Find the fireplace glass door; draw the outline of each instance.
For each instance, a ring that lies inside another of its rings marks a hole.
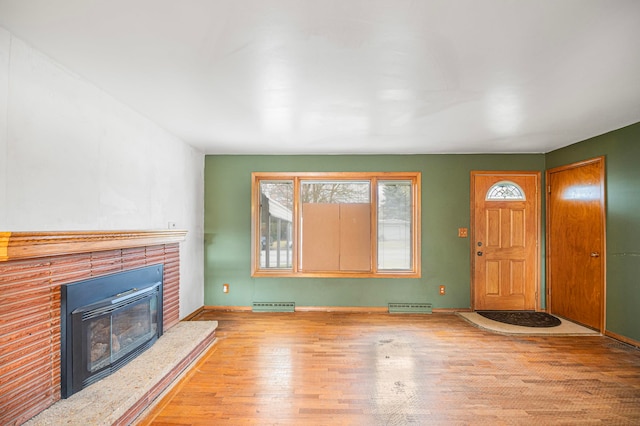
[[[73,333],[81,337],[81,343],[73,346],[73,359],[82,361],[74,363],[73,388],[82,388],[110,374],[150,346],[158,338],[158,314],[160,283],[142,290],[133,289],[90,305],[79,308],[72,312]]]
[[[116,362],[130,353],[143,343],[149,340],[156,334],[157,326],[157,302],[155,298],[146,297],[142,300],[129,304],[122,308],[116,310],[111,314],[105,314],[100,317],[88,320],[86,327],[87,345],[86,345],[88,365],[87,370],[92,373],[97,371]]]

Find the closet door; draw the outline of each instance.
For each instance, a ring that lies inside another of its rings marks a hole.
[[[605,209],[604,158],[598,158],[549,170],[547,174],[548,191],[547,250],[547,284],[549,291],[548,306],[552,314],[558,315],[601,331],[604,331],[605,263],[605,226],[606,222]]]

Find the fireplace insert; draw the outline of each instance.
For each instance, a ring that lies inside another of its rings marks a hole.
[[[61,287],[61,395],[65,398],[114,372],[151,346],[162,334],[162,288],[163,266],[160,264],[94,278],[66,285]]]

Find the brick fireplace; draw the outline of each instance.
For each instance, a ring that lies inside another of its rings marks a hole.
[[[184,240],[187,231],[164,230],[160,231],[135,231],[59,232],[37,233],[32,232],[0,233],[0,424],[21,424],[61,399],[61,286],[87,279],[156,264],[163,264],[163,326],[166,331],[179,322],[179,242]]]

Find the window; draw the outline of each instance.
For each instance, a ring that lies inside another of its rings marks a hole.
[[[524,192],[522,190],[518,185],[512,182],[506,181],[502,181],[495,184],[487,191],[486,198],[487,201],[494,201],[517,200],[525,200]]]
[[[252,173],[252,276],[363,277],[420,277],[420,173],[385,172],[381,173]]]

